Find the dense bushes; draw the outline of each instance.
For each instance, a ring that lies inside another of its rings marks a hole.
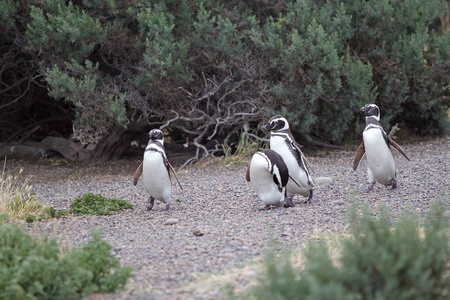
[[[132,269],[128,267],[120,267],[119,261],[110,252],[112,247],[100,238],[100,232],[94,232],[91,240],[81,248],[75,248],[66,253],[61,251],[55,239],[39,239],[31,237],[23,228],[15,225],[6,225],[0,222],[0,299],[79,299],[93,293],[106,293],[121,289],[126,283],[131,273]]]
[[[383,208],[377,218],[367,209],[361,213],[353,209],[349,222],[351,235],[340,242],[338,249],[333,251],[324,243],[310,243],[305,250],[304,270],[293,267],[289,259],[276,258],[273,254],[266,259],[266,267],[259,286],[253,290],[253,296],[257,299],[394,299],[447,299],[450,295],[450,277],[448,276],[450,259],[450,219],[443,215],[443,204],[434,203],[428,213],[423,224],[419,225],[419,218],[411,212],[404,213],[393,225],[387,210]],[[331,252],[339,254],[330,255]]]
[[[450,32],[447,27],[434,25],[445,12],[446,1],[318,1],[310,0],[253,2],[165,0],[146,2],[41,0],[19,5],[13,1],[2,1],[0,18],[1,38],[0,53],[3,66],[0,92],[4,117],[15,108],[28,109],[50,100],[49,96],[64,100],[75,110],[74,137],[86,142],[97,142],[115,126],[128,126],[141,117],[162,124],[171,119],[169,130],[194,143],[210,148],[235,134],[247,121],[255,125],[275,113],[283,113],[291,122],[295,133],[340,143],[359,134],[363,122],[357,108],[368,102],[376,102],[381,108],[384,127],[398,121],[420,134],[444,134],[448,132],[449,122],[446,113],[450,103]],[[15,128],[4,126],[0,133],[5,138],[13,136]],[[36,120],[19,121],[31,126]],[[35,88],[21,93],[28,84]],[[18,102],[15,94],[22,94]]]

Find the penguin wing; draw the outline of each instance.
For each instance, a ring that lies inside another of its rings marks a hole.
[[[246,181],[250,182],[250,165],[247,169],[246,174]]]
[[[169,177],[170,177],[169,167],[170,169],[174,175],[175,178],[181,190],[183,189],[179,181],[175,171],[173,167],[168,161],[167,159],[166,161],[168,169]]]
[[[358,148],[355,155],[353,165],[353,170],[356,171],[357,167],[358,167],[363,156],[365,152],[364,140],[362,142]]]
[[[387,139],[390,145],[391,145],[398,151],[409,161],[410,161],[409,157],[406,154],[402,148],[393,140],[388,136]]]
[[[303,188],[300,184],[296,182],[294,178],[292,178],[289,174],[289,177],[298,187]]]
[[[300,160],[303,162],[305,170],[308,174],[312,172],[311,171],[313,172],[313,170],[310,166],[306,158],[301,150],[299,146],[296,142],[293,142],[292,145],[294,148],[298,153],[300,157]]]
[[[133,185],[136,186],[137,184],[139,179],[143,172],[143,160],[136,170],[133,178]]]

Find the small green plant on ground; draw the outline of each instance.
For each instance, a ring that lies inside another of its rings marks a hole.
[[[0,180],[0,214],[6,215],[13,220],[16,219],[26,220],[27,222],[31,222],[37,219],[44,218],[46,214],[46,208],[37,202],[35,193],[31,190],[32,188],[29,184],[29,178],[21,179],[22,168],[16,176],[5,176],[6,158]]]
[[[265,149],[264,145],[265,142],[250,136],[245,132],[241,132],[239,135],[239,140],[237,145],[232,144],[230,145],[227,144],[223,145],[224,156],[221,160],[221,163],[228,165],[231,164],[248,164],[253,154],[258,151]]]
[[[65,254],[61,251],[56,240],[44,238],[40,239],[30,236],[23,227],[15,224],[7,225],[0,221],[0,299],[79,299],[93,293],[108,293],[123,288],[131,275],[132,268],[120,266],[119,260],[110,253],[112,246],[102,239],[100,230],[94,230],[92,239],[84,247],[72,249]]]
[[[450,299],[450,293],[450,223],[449,218],[443,215],[443,202],[432,204],[423,224],[419,227],[419,217],[411,211],[405,212],[393,223],[386,207],[380,210],[378,217],[374,217],[367,207],[361,210],[353,208],[349,215],[350,237],[341,239],[338,255],[330,255],[330,248],[324,243],[309,243],[304,252],[305,259],[304,268],[294,268],[288,255],[277,256],[272,252],[265,260],[265,268],[257,287],[251,290],[251,297],[255,299],[384,299]]]
[[[77,198],[72,202],[71,207],[71,212],[77,215],[87,214],[102,215],[110,215],[112,211],[116,211],[126,209],[132,209],[133,205],[126,201],[121,199],[108,198],[100,194],[86,193],[82,196]]]

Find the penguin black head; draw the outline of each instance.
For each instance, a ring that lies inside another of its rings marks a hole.
[[[363,107],[361,107],[361,112],[362,110],[365,114],[366,118],[371,117],[375,118],[378,121],[380,121],[380,110],[378,106],[374,104],[367,104]]]
[[[288,130],[289,128],[289,124],[287,120],[284,117],[280,115],[276,115],[269,119],[268,123],[263,126],[263,128],[264,130],[273,131]]]
[[[161,130],[157,129],[153,129],[149,132],[150,140],[153,141],[159,141],[159,142],[163,143],[163,134]]]

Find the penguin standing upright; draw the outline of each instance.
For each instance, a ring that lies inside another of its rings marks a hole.
[[[272,205],[276,207],[284,204],[286,206],[293,206],[291,202],[287,202],[286,189],[285,187],[288,181],[289,177],[288,169],[283,159],[279,154],[272,150],[267,149],[256,153],[255,153],[252,158],[250,165],[247,170],[246,176],[246,180],[250,181],[257,195],[266,205],[265,209],[268,209]]]
[[[366,154],[368,166],[368,173],[369,191],[373,190],[375,183],[378,182],[384,185],[391,185],[394,190],[397,186],[396,169],[395,162],[390,148],[390,144],[399,151],[408,161],[410,160],[401,147],[388,136],[386,134],[379,122],[380,120],[380,110],[378,106],[374,104],[367,104],[360,109],[365,113],[366,126],[363,132],[363,140],[356,153],[353,164],[353,169],[356,170],[360,162],[363,155]]]
[[[150,139],[144,153],[143,161],[137,169],[134,176],[133,183],[136,186],[139,178],[143,173],[143,186],[150,195],[147,204],[147,210],[151,210],[153,208],[155,199],[159,200],[166,204],[166,211],[170,209],[172,188],[171,187],[171,182],[169,168],[171,169],[176,177],[176,175],[166,156],[162,131],[158,129],[152,129],[149,133]],[[181,186],[177,178],[176,178],[179,185]]]
[[[263,126],[263,129],[271,131],[270,138],[270,148],[280,154],[288,168],[289,176],[289,180],[286,187],[287,191],[289,202],[296,193],[309,198],[304,203],[311,203],[313,196],[314,181],[310,175],[309,167],[305,157],[299,147],[290,131],[288,122],[282,115],[277,115],[269,119],[268,123]]]

